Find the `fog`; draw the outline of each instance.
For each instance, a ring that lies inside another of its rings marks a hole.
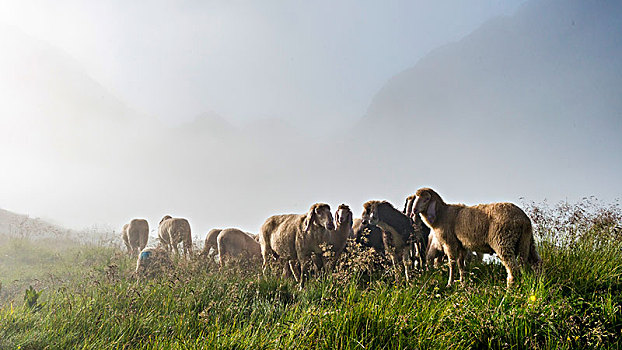
[[[265,218],[276,213],[305,212],[313,202],[348,203],[358,215],[365,200],[386,198],[400,208],[405,197],[424,185],[435,188],[449,202],[572,200],[591,195],[610,201],[621,197],[622,104],[622,5],[615,2],[551,1],[481,1],[450,5],[395,1],[381,5],[370,2],[315,3],[291,2],[195,2],[138,4],[22,1],[3,3],[0,8],[0,154],[4,165],[0,174],[0,208],[53,220],[74,229],[98,223],[118,228],[133,217],[147,218],[152,229],[164,214],[189,218],[195,235],[201,237],[212,227],[236,226],[255,233]]]

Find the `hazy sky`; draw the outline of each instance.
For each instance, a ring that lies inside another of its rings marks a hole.
[[[592,194],[609,201],[620,197],[622,114],[622,6],[614,1],[551,0],[513,1],[184,1],[0,1],[0,146],[0,208],[56,220],[73,227],[105,223],[117,228],[133,217],[146,217],[153,228],[164,214],[189,218],[198,238],[213,227],[234,226],[255,232],[270,214],[305,211],[316,201],[350,204],[356,216],[367,199],[387,199],[400,208],[404,198],[422,186],[433,186],[451,202],[519,201],[520,196],[535,200],[575,200]],[[196,116],[206,113],[223,117],[193,121]]]
[[[0,2],[0,22],[17,26],[26,33],[60,48],[78,61],[89,74],[136,110],[172,122],[188,120],[203,112],[215,113],[235,122],[258,118],[281,118],[305,128],[309,119],[351,124],[363,115],[372,97],[389,77],[411,66],[431,50],[465,36],[487,20],[496,16],[513,13],[523,0],[437,1],[157,1],[141,2],[113,1],[39,1],[19,0]]]

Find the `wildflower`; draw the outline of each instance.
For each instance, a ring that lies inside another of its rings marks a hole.
[[[535,295],[531,295],[529,299],[530,299],[531,302],[535,302],[537,298],[536,297]]]

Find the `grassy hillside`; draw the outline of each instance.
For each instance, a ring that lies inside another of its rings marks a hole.
[[[292,281],[270,276],[263,278],[257,264],[234,264],[220,271],[212,261],[197,258],[189,262],[178,261],[170,272],[151,279],[137,281],[132,273],[134,261],[115,248],[102,245],[81,245],[55,259],[46,259],[46,274],[65,276],[61,283],[39,286],[12,299],[6,295],[0,307],[0,349],[80,348],[195,349],[203,348],[260,349],[288,348],[351,349],[473,349],[490,347],[503,349],[600,348],[622,348],[622,238],[619,229],[621,212],[617,206],[594,205],[592,200],[574,206],[562,205],[555,207],[527,205],[527,210],[535,224],[543,264],[540,271],[525,271],[516,287],[508,291],[505,287],[505,270],[493,259],[490,263],[471,265],[468,285],[446,289],[447,268],[416,274],[409,284],[391,273],[363,274],[364,259],[351,260],[332,275],[315,278],[300,292]],[[13,247],[2,244],[0,256],[15,255],[25,247],[43,259],[49,246],[30,241],[13,241]],[[30,265],[30,261],[14,260],[15,264]],[[1,276],[3,284],[7,285],[4,268]]]

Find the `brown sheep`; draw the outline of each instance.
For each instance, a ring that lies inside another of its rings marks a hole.
[[[344,251],[348,238],[353,236],[353,214],[348,205],[341,204],[335,213],[335,222],[336,228],[330,231],[328,242],[332,255],[330,260],[329,269],[332,269],[342,253]]]
[[[173,218],[166,214],[159,223],[158,233],[160,241],[170,253],[172,248],[178,256],[179,255],[178,246],[179,242],[183,242],[183,253],[186,258],[188,254],[192,256],[192,242],[191,231],[189,223],[185,218]]]
[[[387,247],[392,261],[394,267],[397,267],[399,262],[403,263],[406,280],[409,280],[408,266],[412,263],[411,258],[414,248],[419,252],[420,262],[420,267],[424,266],[422,256],[425,249],[425,245],[421,230],[417,230],[409,217],[393,207],[389,202],[383,201],[369,201],[363,204],[364,210],[362,216],[362,223],[366,224],[370,223],[379,226],[386,234],[386,241],[390,242]]]
[[[261,248],[256,236],[255,237],[236,228],[228,228],[221,231],[217,238],[217,245],[221,267],[225,264],[227,257],[245,257],[251,259],[261,257]]]
[[[212,256],[218,253],[217,240],[218,235],[221,233],[222,229],[216,229],[211,229],[208,233],[205,239],[205,242],[204,247],[202,253],[203,254],[211,257]]]
[[[464,260],[468,250],[489,254],[496,253],[507,270],[507,287],[512,286],[519,272],[519,262],[528,262],[532,264],[538,264],[541,260],[535,248],[530,219],[520,208],[511,203],[497,203],[468,206],[461,204],[446,204],[436,192],[429,188],[421,188],[416,193],[417,198],[412,209],[415,214],[420,214],[426,224],[433,230],[449,259],[449,275],[448,286],[453,285],[453,265],[457,261],[460,277],[460,282],[464,284]]]
[[[143,219],[132,219],[128,225],[124,227],[124,240],[127,247],[128,245],[128,249],[132,255],[136,255],[145,248],[148,242],[149,232],[149,226],[147,221]]]
[[[263,261],[263,268],[265,272],[271,259],[276,258],[289,265],[290,270],[302,289],[313,252],[318,256],[322,256],[321,244],[326,243],[331,230],[335,229],[329,204],[317,203],[312,205],[307,214],[289,214],[272,216],[265,221],[261,228],[259,239]],[[300,264],[300,270],[296,267]]]

